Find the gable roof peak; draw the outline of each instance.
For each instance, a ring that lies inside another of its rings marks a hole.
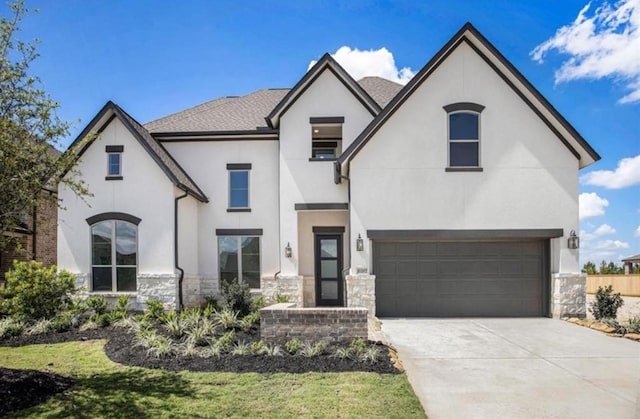
[[[265,119],[269,127],[274,128],[278,128],[280,118],[295,102],[309,86],[313,84],[320,75],[325,71],[331,71],[334,76],[352,93],[373,116],[377,115],[381,109],[378,104],[346,71],[329,53],[324,53],[320,59],[314,64],[274,108]]]

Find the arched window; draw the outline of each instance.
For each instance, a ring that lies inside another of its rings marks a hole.
[[[448,105],[443,108],[448,114],[448,166],[452,168],[480,168],[480,114],[484,108],[484,106],[472,103],[465,102]]]
[[[137,225],[129,221],[112,219],[95,222],[91,225],[92,269],[92,292],[135,292],[137,288]]]

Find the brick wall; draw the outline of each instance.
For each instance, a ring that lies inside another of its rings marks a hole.
[[[283,344],[287,341],[296,338],[305,341],[313,342],[323,340],[328,343],[348,343],[359,337],[366,340],[368,335],[367,320],[367,309],[361,308],[326,307],[302,308],[296,308],[294,303],[281,303],[266,307],[260,310],[261,321],[260,326],[261,338],[265,343],[274,344]]]
[[[0,281],[4,280],[4,273],[11,268],[14,260],[25,261],[34,259],[48,266],[56,263],[57,257],[57,203],[54,195],[53,200],[49,192],[43,191],[36,211],[35,240],[35,258],[33,254],[33,242],[34,238],[32,234],[10,233],[17,237],[20,243],[20,249],[16,250],[4,251],[0,252]],[[28,229],[33,230],[33,213],[29,212],[26,222]]]

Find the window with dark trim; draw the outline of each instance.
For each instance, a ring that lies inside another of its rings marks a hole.
[[[91,289],[95,292],[135,292],[137,288],[137,225],[127,221],[119,220],[104,220],[91,225],[91,248],[92,266]]]
[[[251,164],[227,164],[227,168],[229,172],[229,198],[228,211],[249,211],[250,209],[249,189]]]
[[[122,180],[122,154],[125,146],[119,145],[109,145],[104,148],[107,154],[107,173],[106,180]]]
[[[448,115],[448,168],[480,168],[480,114],[484,108],[482,105],[471,103],[457,103],[443,107]]]
[[[327,161],[335,160],[342,153],[342,126],[344,121],[344,117],[321,117],[319,118],[310,118],[312,134],[311,154],[310,161]]]
[[[235,236],[218,236],[218,249],[220,276],[220,280],[226,282],[237,281],[241,283],[246,283],[253,289],[260,289],[260,237],[256,236]]]

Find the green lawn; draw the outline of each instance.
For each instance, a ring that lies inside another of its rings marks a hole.
[[[424,418],[425,414],[404,375],[385,375],[358,372],[348,373],[267,374],[247,373],[217,373],[173,372],[122,366],[109,360],[103,352],[104,340],[46,345],[35,345],[16,348],[0,347],[0,365],[4,367],[45,370],[73,377],[78,381],[73,388],[52,398],[47,402],[19,413],[21,417],[266,417],[371,417]]]

